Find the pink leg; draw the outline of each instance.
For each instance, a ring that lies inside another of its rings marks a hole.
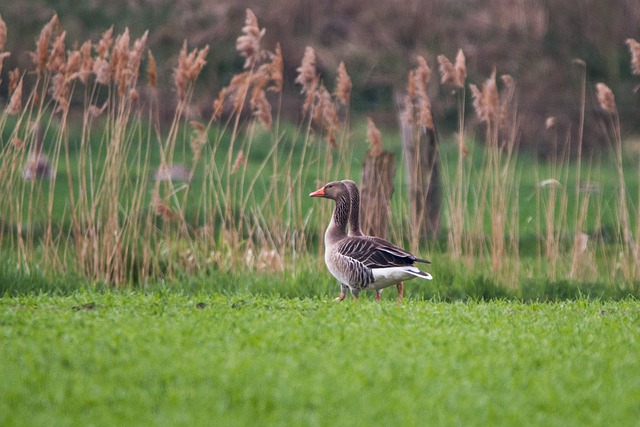
[[[337,302],[343,301],[345,299],[346,295],[344,292],[341,292],[339,297],[335,298],[334,301]]]
[[[398,294],[398,303],[401,303],[403,299],[403,283],[401,282],[397,284]]]
[[[376,292],[375,300],[379,302],[381,298],[381,293],[378,289]]]

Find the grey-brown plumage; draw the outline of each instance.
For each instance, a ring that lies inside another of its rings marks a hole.
[[[383,239],[371,236],[363,236],[359,229],[359,222],[353,218],[354,193],[349,191],[350,182],[334,181],[311,193],[311,197],[324,197],[334,200],[336,204],[330,224],[325,233],[325,262],[330,272],[343,286],[343,291],[339,300],[343,299],[344,286],[348,287],[356,298],[362,290],[375,289],[378,295],[381,289],[415,277],[419,277],[430,280],[432,276],[414,266],[415,262],[430,262],[426,260],[420,259]],[[347,235],[346,226],[351,216],[351,229],[360,235]]]

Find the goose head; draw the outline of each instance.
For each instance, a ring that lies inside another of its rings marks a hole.
[[[331,199],[337,202],[343,200],[349,200],[350,196],[349,191],[347,187],[343,182],[339,181],[333,181],[326,184],[322,187],[314,192],[310,193],[309,197],[321,197]]]

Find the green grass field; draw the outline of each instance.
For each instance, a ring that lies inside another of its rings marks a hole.
[[[0,425],[423,425],[617,425],[637,425],[640,414],[637,398],[640,393],[640,308],[635,300],[612,302],[579,299],[571,302],[525,304],[511,301],[452,303],[411,299],[400,305],[390,301],[331,302],[332,293],[312,298],[286,298],[239,293],[161,291],[152,293],[82,291],[63,296],[38,294],[0,298]]]

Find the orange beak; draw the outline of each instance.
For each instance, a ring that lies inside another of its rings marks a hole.
[[[321,188],[309,194],[311,195],[308,196],[313,197],[321,197],[325,195],[324,187]]]

